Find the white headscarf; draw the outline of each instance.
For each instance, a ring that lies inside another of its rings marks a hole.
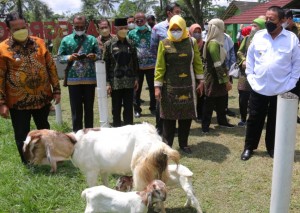
[[[207,46],[210,41],[214,41],[218,43],[220,46],[220,60],[222,65],[226,57],[226,51],[224,48],[224,32],[225,28],[224,23],[221,19],[216,18],[211,20],[208,23],[208,30],[206,42],[204,47],[204,51],[203,56],[205,59],[207,55]]]

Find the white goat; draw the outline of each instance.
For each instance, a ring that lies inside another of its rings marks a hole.
[[[148,211],[148,207],[151,207],[153,204],[160,205],[166,198],[166,189],[165,185],[162,181],[158,180],[153,180],[147,187],[144,191],[134,192],[121,192],[114,190],[102,185],[89,188],[85,189],[80,196],[85,199],[87,203],[85,213],[100,213],[104,212],[125,213],[145,213]],[[158,205],[157,209],[161,209]]]
[[[180,164],[176,165],[168,165],[169,177],[169,178],[166,183],[169,186],[175,186],[173,185],[180,186],[186,192],[187,196],[187,200],[184,206],[187,207],[191,206],[191,205],[196,208],[197,212],[198,213],[202,213],[202,210],[200,206],[199,202],[195,196],[194,193],[192,185],[192,179],[193,173],[186,167]],[[123,191],[131,191],[132,189],[133,180],[131,176],[122,176],[118,178],[116,185],[116,190]]]
[[[119,174],[123,175],[128,174],[133,174],[134,184],[135,190],[143,190],[153,179],[160,179],[165,182],[168,178],[167,166],[168,164],[168,159],[172,159],[176,163],[178,163],[180,156],[178,152],[162,142],[162,138],[158,135],[154,126],[147,123],[132,125],[116,128],[102,128],[101,131],[89,131],[85,133],[84,131],[80,130],[74,135],[74,140],[76,141],[74,152],[72,156],[72,160],[75,166],[79,167],[86,176],[89,187],[97,185],[98,176],[100,174],[104,185],[108,186],[108,174]]]

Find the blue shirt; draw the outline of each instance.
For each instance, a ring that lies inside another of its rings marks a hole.
[[[158,48],[159,42],[166,38],[167,36],[167,32],[169,27],[169,23],[167,19],[166,20],[159,23],[155,25],[152,29],[151,38],[150,47],[152,54],[157,55]]]

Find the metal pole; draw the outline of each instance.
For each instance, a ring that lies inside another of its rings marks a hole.
[[[296,123],[298,107],[298,96],[291,93],[287,93],[278,96],[277,101],[277,112],[275,140],[275,144],[274,163],[273,167],[272,188],[270,209],[270,213],[278,213],[289,212],[289,207],[291,192],[291,184],[293,167],[295,146],[296,136]]]
[[[56,103],[55,108],[56,122],[57,124],[61,125],[62,123],[62,115],[61,104],[59,104],[61,103],[57,104]]]
[[[95,62],[96,69],[97,87],[96,91],[97,91],[98,100],[98,104],[100,120],[100,127],[110,127],[109,123],[108,114],[108,103],[106,87],[106,77],[105,62],[101,60],[99,60]]]

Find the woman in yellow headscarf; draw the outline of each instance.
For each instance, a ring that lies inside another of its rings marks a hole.
[[[155,71],[155,93],[156,99],[160,101],[160,117],[163,118],[163,140],[170,146],[172,146],[176,127],[176,120],[178,120],[178,138],[180,149],[184,152],[190,154],[191,150],[188,146],[188,139],[191,123],[196,116],[196,89],[201,95],[203,90],[203,82],[200,81],[203,79],[203,68],[197,43],[195,39],[189,37],[189,34],[186,28],[186,22],[181,16],[176,15],[171,18],[168,31],[168,37],[160,42],[158,50],[157,61]]]

